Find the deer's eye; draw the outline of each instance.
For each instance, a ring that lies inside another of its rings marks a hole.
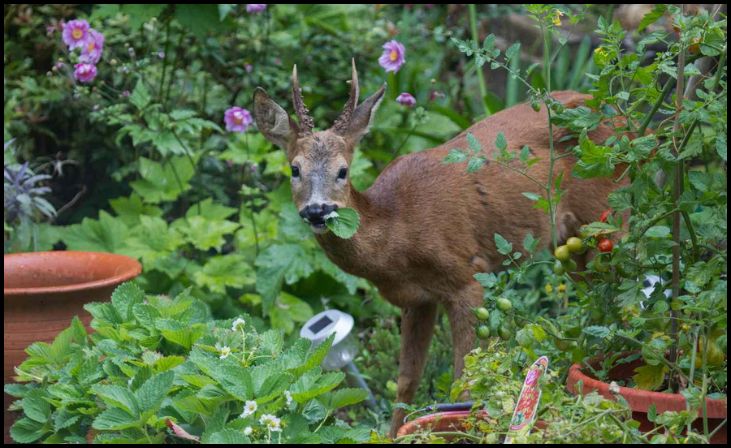
[[[291,166],[292,176],[293,177],[298,177],[300,176],[300,172],[298,167],[293,165]]]
[[[341,168],[338,173],[338,179],[345,179],[347,175],[347,168],[343,167],[345,168]]]

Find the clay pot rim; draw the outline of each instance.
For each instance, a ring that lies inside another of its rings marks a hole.
[[[448,422],[459,422],[473,415],[478,418],[484,419],[489,416],[488,412],[484,409],[480,409],[475,411],[467,410],[445,411],[428,414],[407,422],[398,429],[397,437],[401,437],[415,433],[419,429],[433,422],[438,419],[443,419]],[[540,419],[533,423],[535,427],[539,429],[544,429],[548,426],[545,421]]]
[[[659,392],[619,386],[619,394],[625,398],[633,411],[648,412],[650,405],[655,404],[658,413],[669,411],[686,410],[686,400],[684,396],[678,393]],[[570,367],[567,382],[567,387],[570,393],[575,395],[579,393],[574,388],[580,380],[583,384],[582,394],[595,390],[605,397],[614,397],[609,390],[610,384],[589,376],[583,372],[581,363],[575,363]],[[706,397],[706,407],[708,418],[727,418],[727,400]],[[587,364],[593,365],[601,361],[607,355],[600,355],[586,361]],[[640,352],[622,352],[623,356]]]
[[[419,428],[430,424],[436,420],[455,421],[459,421],[470,416],[472,412],[469,410],[459,410],[457,411],[444,411],[427,414],[405,423],[398,429],[397,437],[400,437],[412,434],[420,429]],[[477,412],[477,416],[487,415],[486,411],[482,410]]]
[[[121,283],[136,277],[142,272],[142,266],[136,259],[123,255],[104,252],[76,251],[46,251],[44,252],[27,252],[8,254],[4,254],[4,265],[11,258],[43,256],[44,257],[84,257],[92,255],[99,257],[105,258],[111,263],[113,263],[123,268],[122,272],[116,275],[92,281],[67,285],[35,287],[4,288],[4,296],[26,296],[53,293],[68,293],[97,288],[110,286]]]

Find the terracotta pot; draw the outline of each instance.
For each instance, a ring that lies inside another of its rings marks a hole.
[[[686,409],[685,399],[682,395],[650,391],[624,387],[619,387],[619,392],[627,401],[632,411],[633,418],[641,423],[640,430],[649,431],[654,428],[654,424],[647,419],[647,412],[651,405],[655,405],[658,414],[667,411],[681,411]],[[582,372],[581,364],[573,364],[570,369],[567,384],[568,391],[573,394],[577,394],[576,385],[580,380],[583,384],[582,394],[587,394],[592,391],[596,391],[606,398],[614,400],[614,396],[609,390],[609,384],[598,380]],[[719,426],[727,417],[727,401],[723,399],[716,399],[706,398],[706,405],[710,431]],[[640,358],[630,363],[617,365],[609,373],[609,381],[625,380],[631,378],[635,373],[635,369],[643,365],[643,360]],[[727,443],[727,430],[725,424],[711,439],[711,443]],[[603,357],[596,357],[588,362],[595,369],[599,367]],[[703,433],[702,417],[694,422],[693,426],[698,432]]]
[[[429,430],[435,432],[458,431],[465,431],[468,429],[465,424],[472,413],[468,410],[454,411],[439,412],[426,415],[406,423],[397,431],[397,437],[409,435],[419,431]],[[479,411],[477,416],[487,416],[486,411]]]
[[[51,342],[60,331],[68,327],[73,317],[78,315],[88,330],[91,317],[83,308],[85,303],[109,300],[115,287],[141,274],[141,264],[130,257],[106,253],[64,251],[9,254],[4,256],[4,383],[11,382],[14,375],[14,367],[20,364],[26,357],[24,350],[30,344],[38,341]],[[14,419],[7,410],[13,398],[5,394],[4,401],[4,441],[9,444],[9,428]]]
[[[462,410],[458,411],[448,411],[429,414],[408,422],[401,426],[397,433],[397,437],[406,436],[421,431],[429,430],[435,432],[448,432],[452,431],[465,432],[469,430],[468,420],[471,414],[470,410]],[[542,420],[537,420],[534,425],[538,430],[547,428],[546,422]],[[486,418],[488,415],[485,410],[477,411],[475,415],[479,418]],[[451,442],[453,438],[448,436],[444,438]]]

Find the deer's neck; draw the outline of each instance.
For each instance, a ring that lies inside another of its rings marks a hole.
[[[331,232],[315,236],[329,259],[345,271],[351,274],[372,280],[378,273],[380,264],[378,262],[383,256],[383,252],[376,249],[381,243],[383,214],[376,202],[366,194],[356,191],[351,185],[349,206],[357,211],[360,216],[360,225],[354,236],[349,239],[343,239],[336,236]]]

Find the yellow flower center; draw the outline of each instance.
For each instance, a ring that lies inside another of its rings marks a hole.
[[[81,29],[77,28],[75,28],[72,32],[72,37],[76,40],[81,39],[83,35],[83,31]]]
[[[390,61],[394,62],[395,61],[398,59],[398,53],[396,50],[392,50],[390,53],[389,57]]]
[[[94,51],[95,47],[95,43],[94,42],[90,42],[88,45],[88,51],[90,52]]]
[[[235,124],[242,124],[243,122],[244,117],[242,113],[238,112],[237,112],[233,114]]]

